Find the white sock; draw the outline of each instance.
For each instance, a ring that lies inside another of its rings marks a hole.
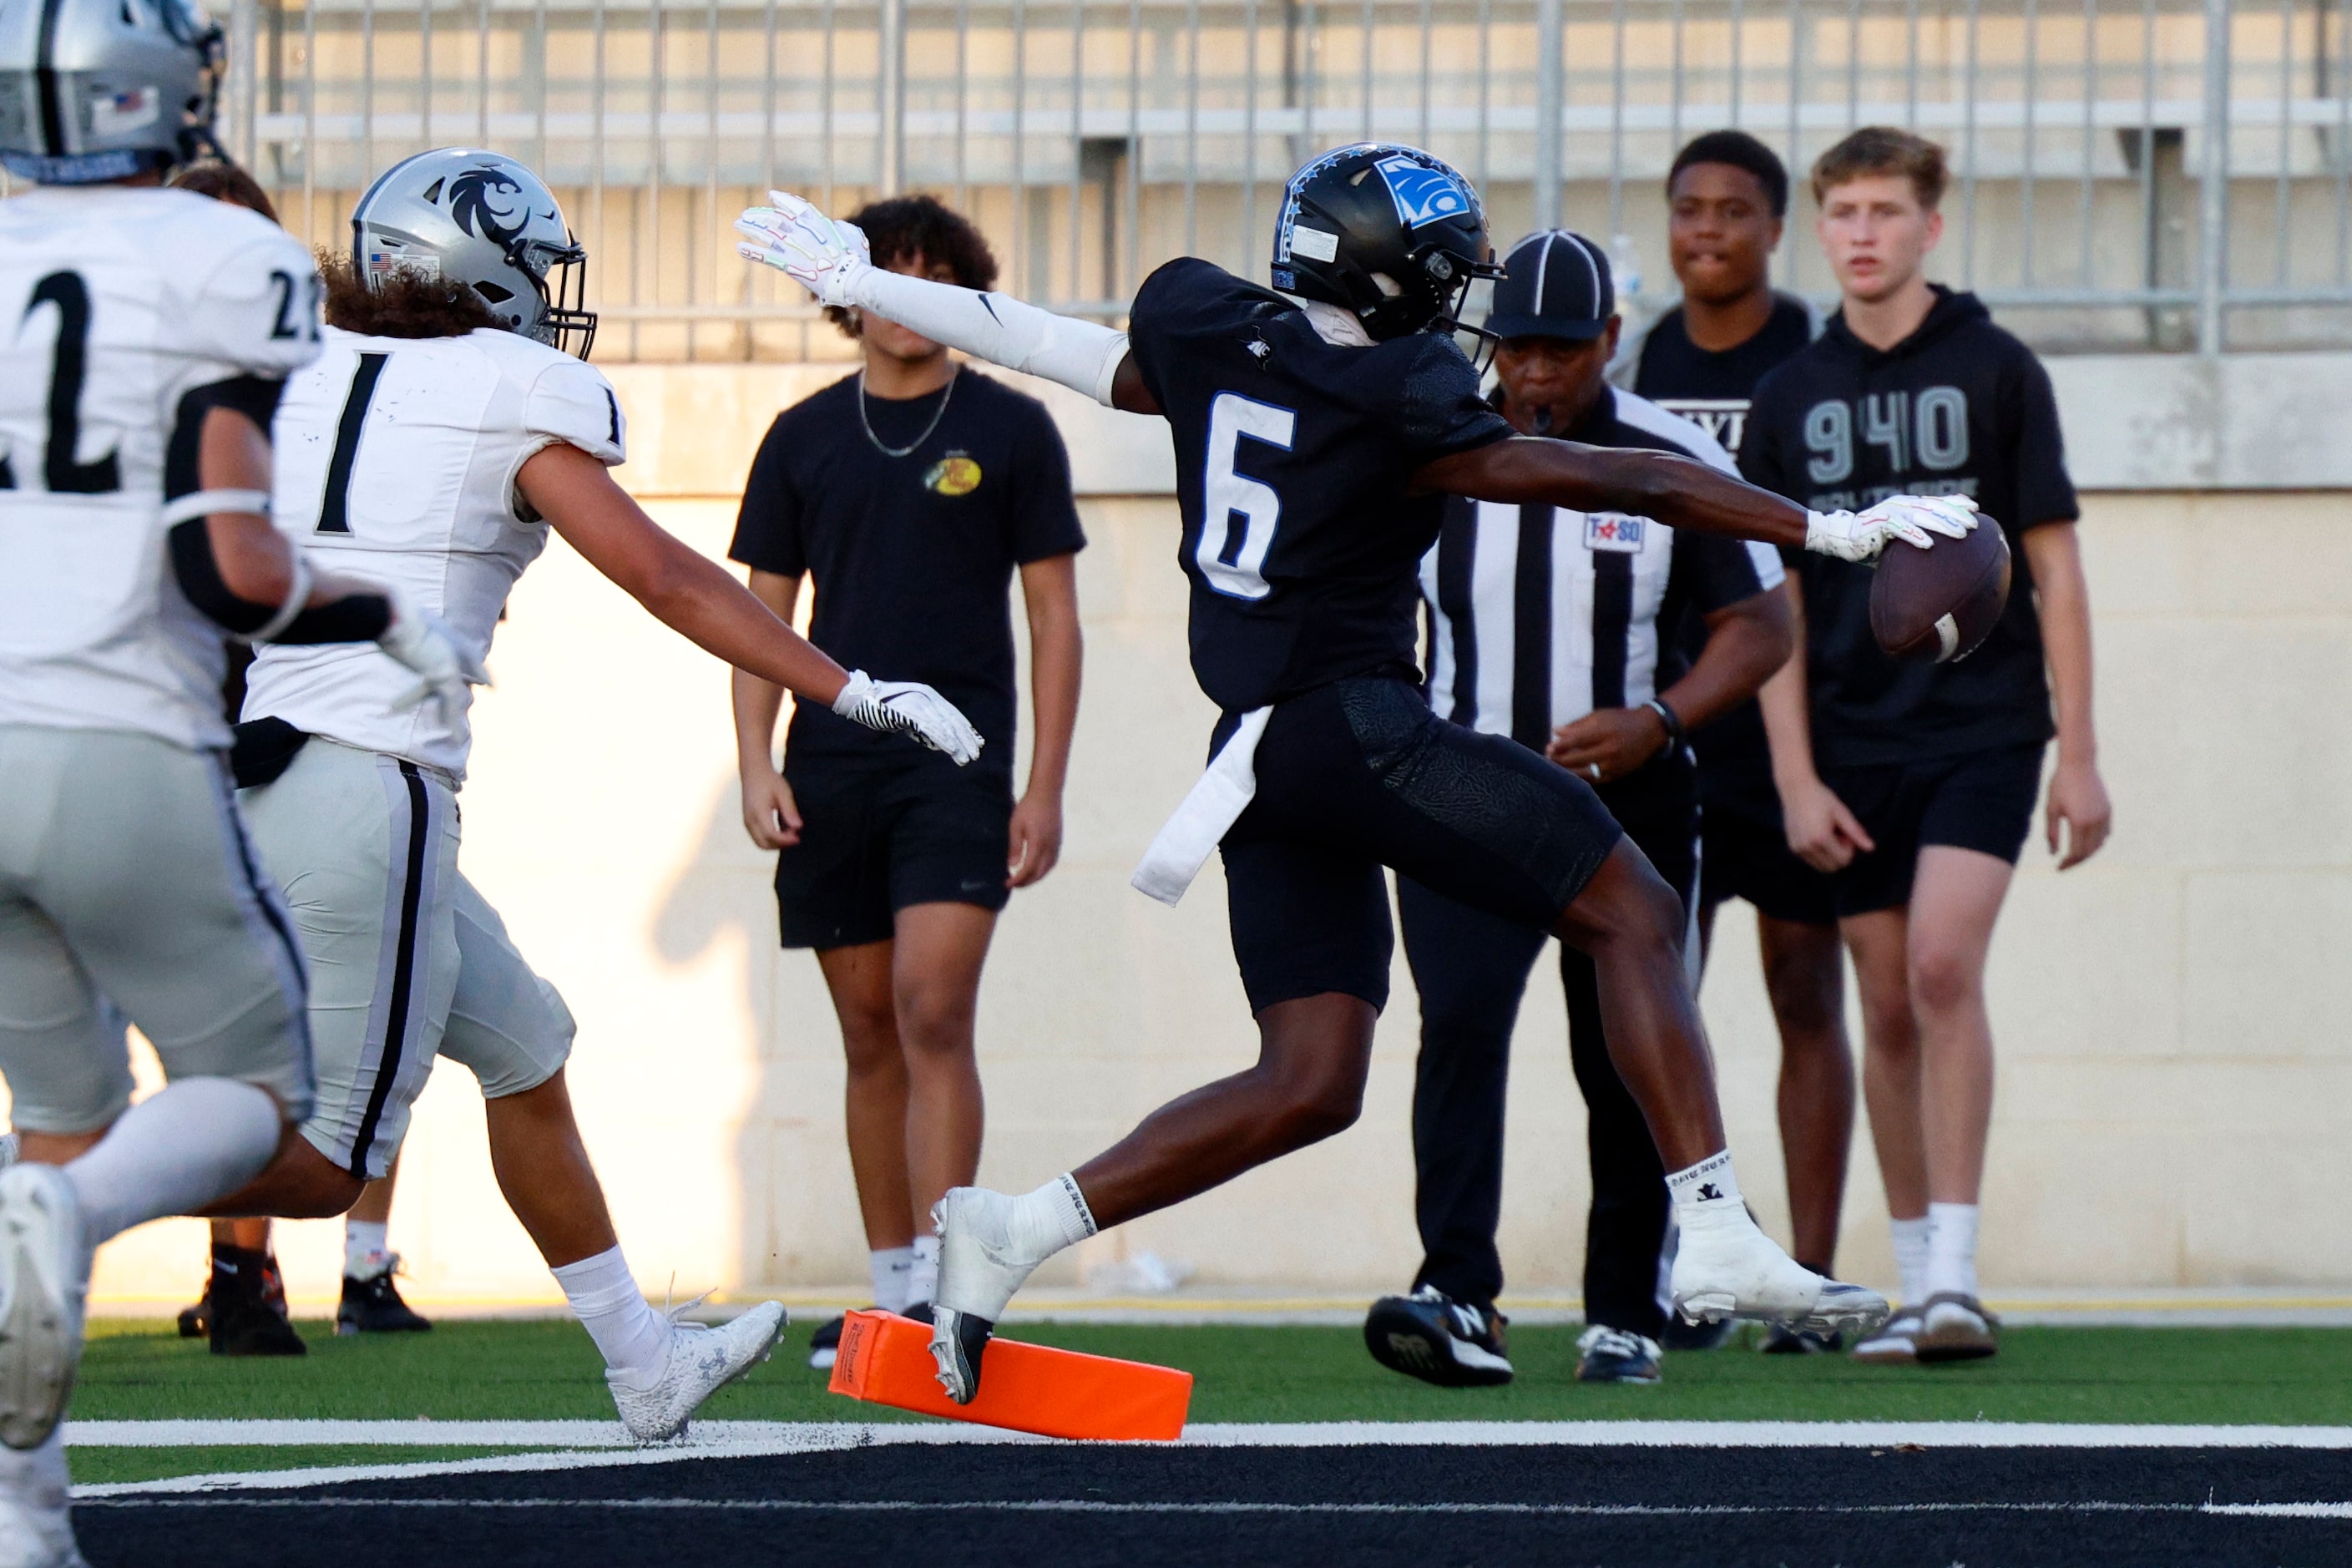
[[[226,1079],[200,1077],[176,1082],[125,1111],[96,1146],[63,1168],[75,1189],[81,1211],[86,1247],[92,1248],[123,1231],[160,1217],[188,1214],[234,1192],[260,1173],[276,1151],[281,1123],[275,1100],[259,1088]]]
[[[619,1245],[604,1252],[551,1270],[610,1369],[639,1387],[656,1381],[666,1368],[672,1324],[649,1306],[629,1269]]]
[[[917,1255],[912,1246],[874,1249],[869,1252],[869,1270],[874,1302],[881,1310],[901,1312],[908,1303],[908,1275]]]
[[[345,1224],[345,1257],[343,1273],[346,1277],[361,1280],[372,1279],[389,1268],[388,1223],[364,1222],[347,1218]]]
[[[1900,1296],[1903,1305],[1916,1306],[1923,1302],[1929,1292],[1927,1284],[1930,1219],[1926,1216],[1889,1219],[1893,1251],[1900,1279]]]
[[[1727,1148],[1684,1170],[1670,1173],[1666,1178],[1677,1223],[1687,1229],[1695,1224],[1706,1228],[1725,1223],[1724,1215],[1738,1215],[1744,1220],[1747,1214]]]
[[[936,1293],[940,1255],[940,1237],[935,1234],[916,1237],[909,1250],[910,1261],[906,1279],[904,1303],[900,1310],[932,1301]]]
[[[1976,1258],[1979,1207],[1975,1204],[1931,1203],[1928,1209],[1925,1290],[1921,1300],[1937,1294],[1954,1293],[1973,1297],[1979,1294]]]
[[[1039,1261],[1097,1233],[1097,1225],[1074,1176],[1066,1173],[1014,1199],[1011,1238],[1018,1247],[1025,1243]]]

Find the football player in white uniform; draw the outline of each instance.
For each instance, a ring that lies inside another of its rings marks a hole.
[[[564,346],[586,349],[595,318],[572,304],[583,260],[548,187],[522,164],[495,153],[445,149],[404,160],[378,178],[354,211],[354,253],[330,267],[328,341],[318,362],[292,380],[278,415],[278,521],[326,558],[382,576],[435,609],[475,656],[485,656],[509,589],[555,531],[665,622],[719,657],[878,730],[901,733],[968,763],[981,743],[961,713],[929,688],[848,674],[794,634],[719,566],[657,527],[607,474],[624,457],[624,421],[610,384]],[[496,913],[459,873],[457,802],[471,741],[464,708],[411,711],[403,702],[414,677],[371,650],[268,647],[251,668],[239,744],[244,801],[267,867],[285,889],[315,977],[310,1001],[319,1089],[299,1152],[220,1210],[309,1217],[342,1213],[387,1167],[437,1054],[473,1070],[484,1093],[493,1163],[502,1191],[600,1350],[623,1424],[641,1440],[673,1436],[712,1390],[767,1355],[784,1312],[765,1302],[717,1330],[672,1321],[650,1309],[625,1263],[572,1114],[563,1076],[574,1024],[560,995],[519,956]]]
[[[311,1103],[302,965],[283,904],[257,873],[231,793],[218,701],[224,630],[256,639],[373,640],[446,700],[462,702],[466,674],[455,645],[399,596],[314,572],[268,521],[269,420],[285,376],[319,353],[319,278],[305,250],[253,214],[158,184],[172,167],[208,149],[220,57],[219,31],[177,0],[0,0],[0,163],[37,186],[0,208],[0,1070],[10,1089],[24,1159],[0,1178],[0,1562],[76,1564],[59,1423],[79,1359],[84,1300],[94,1247],[133,1225],[200,1208],[261,1173]],[[132,1108],[125,1020],[152,1040],[170,1083]]]

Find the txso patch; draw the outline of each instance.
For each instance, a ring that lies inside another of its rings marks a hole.
[[[1381,160],[1376,166],[1389,190],[1401,221],[1408,230],[1471,212],[1473,204],[1465,188],[1447,171],[1427,165],[1410,156],[1400,154]]]
[[[1648,520],[1612,512],[1585,514],[1585,544],[1589,551],[1629,553],[1640,553],[1643,547]]]
[[[926,472],[923,482],[926,489],[942,496],[959,497],[971,493],[982,483],[982,472],[978,463],[966,453],[951,453],[934,465]]]

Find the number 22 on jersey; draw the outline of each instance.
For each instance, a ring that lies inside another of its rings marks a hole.
[[[1244,599],[1264,598],[1271,591],[1262,571],[1278,529],[1281,498],[1270,484],[1235,470],[1242,439],[1248,438],[1286,452],[1293,447],[1297,412],[1229,392],[1217,395],[1211,405],[1202,503],[1202,528],[1194,550],[1194,563],[1207,585],[1220,594]]]

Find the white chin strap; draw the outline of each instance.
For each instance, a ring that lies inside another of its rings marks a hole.
[[[1128,353],[1128,334],[1097,323],[1055,314],[998,292],[982,292],[870,267],[850,284],[856,306],[926,337],[1001,366],[1058,383],[1111,407],[1115,374]]]

